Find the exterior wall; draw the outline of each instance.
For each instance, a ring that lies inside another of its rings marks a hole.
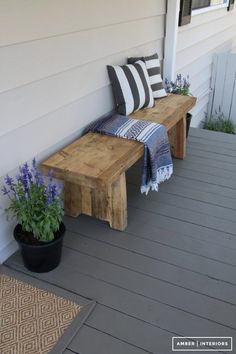
[[[204,118],[207,111],[210,91],[211,74],[213,58],[213,54],[219,52],[229,51],[234,48],[236,51],[236,9],[228,13],[225,8],[224,8],[192,16],[190,24],[179,28],[178,31],[177,57],[176,62],[176,73],[181,73],[185,75],[190,75],[191,86],[191,90],[194,95],[198,97],[198,101],[196,106],[192,111],[193,115],[192,126],[197,127]]]
[[[0,140],[1,163],[0,168],[0,184],[5,173],[13,173],[18,165],[35,157],[40,160],[80,134],[82,128],[95,119],[113,110],[113,99],[106,69],[106,64],[125,64],[127,56],[148,55],[156,49],[162,59],[163,53],[163,43],[166,0],[119,0],[100,0],[98,5],[91,1],[79,0],[44,0],[38,1],[16,0],[0,1],[0,115],[1,119]],[[0,263],[9,255],[15,247],[11,237],[13,224],[6,222],[4,210],[7,202],[1,195],[0,200]]]

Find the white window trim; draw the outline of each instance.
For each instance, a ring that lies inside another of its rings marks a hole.
[[[225,8],[229,7],[228,6],[228,2],[229,2],[228,0],[225,4],[215,5],[206,7],[199,9],[193,10],[191,15],[194,16],[204,13],[209,12],[220,9]]]

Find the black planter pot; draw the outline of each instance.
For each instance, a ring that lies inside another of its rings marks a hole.
[[[192,114],[188,113],[187,112],[186,119],[186,139],[188,136],[189,130],[191,122],[192,116]]]
[[[61,222],[60,227],[57,233],[57,238],[52,241],[46,243],[42,243],[33,245],[26,243],[22,242],[21,238],[22,232],[22,228],[19,224],[15,226],[14,233],[14,237],[18,244],[21,251],[22,256],[24,265],[27,269],[33,272],[42,273],[51,271],[59,265],[61,258],[63,239],[65,231],[65,225]]]

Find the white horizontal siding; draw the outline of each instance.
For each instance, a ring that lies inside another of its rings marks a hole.
[[[73,69],[62,72],[7,91],[8,92],[0,93],[0,116],[4,117],[1,125],[0,136],[6,134],[48,114],[84,97],[90,95],[94,92],[109,86],[109,81],[106,68],[106,65],[110,63],[115,64],[124,64],[126,57],[134,55],[142,55],[144,52],[151,53],[157,50],[162,54],[162,39],[127,50],[90,63],[79,66]],[[96,107],[96,101],[92,103]]]
[[[61,60],[61,68],[63,72],[58,72],[59,68],[54,69],[59,73],[49,76],[49,69],[45,62],[40,67],[45,70],[39,74],[44,76],[38,80],[39,71],[34,74],[35,62],[33,67],[28,60],[23,70],[10,70],[10,77],[13,80],[7,80],[7,74],[3,71],[3,76],[8,87],[13,86],[8,91],[0,93],[0,116],[10,117],[10,119],[4,119],[3,123],[1,127],[0,135],[4,135],[10,131],[28,123],[33,120],[38,118],[73,101],[85,96],[109,84],[106,66],[109,63],[124,64],[126,56],[141,54],[145,51],[148,53],[158,49],[162,57],[163,20],[158,22],[151,19],[150,21],[144,20],[143,26],[127,25],[124,32],[121,31],[124,37],[126,30],[131,34],[130,40],[123,44],[123,39],[120,39],[118,30],[116,28],[116,34],[112,31],[106,34],[108,39],[111,34],[117,41],[106,41],[101,45],[99,44],[99,36],[97,32],[91,44],[90,57],[88,53],[82,58],[77,58],[77,67],[75,58],[71,69],[67,69],[63,65],[65,61]],[[142,34],[138,38],[135,34],[138,28],[142,28]],[[75,44],[71,45],[70,52],[74,54],[73,50]],[[53,72],[53,61],[50,60],[51,69]],[[32,81],[26,85],[26,80]],[[20,86],[16,81],[22,82]],[[27,66],[32,69],[27,71]],[[102,47],[98,52],[98,46]],[[136,29],[132,32],[131,27]],[[81,55],[79,49],[77,54]],[[24,76],[24,71],[28,74]],[[147,45],[147,37],[149,42]],[[45,47],[43,52],[46,52]]]
[[[95,119],[107,112],[111,111],[113,107],[112,94],[110,85],[105,87],[69,104],[39,118],[34,120],[29,124],[24,125],[8,134],[6,134],[0,138],[1,171],[8,172],[21,163],[32,158],[33,156],[37,156],[49,147],[61,142],[62,145],[62,140],[69,136],[79,135],[81,129]]]
[[[199,87],[203,85],[206,81],[209,82],[211,78],[212,66],[210,65],[206,65],[201,71],[195,75],[191,75],[191,83],[192,81],[191,89],[194,93],[195,95],[199,88]]]
[[[146,0],[148,1],[140,0],[121,0],[117,1],[111,0],[99,0],[99,2],[94,2],[83,0],[42,0],[38,1],[20,0],[1,0],[0,5],[0,46],[11,45],[15,43],[38,40],[40,38],[46,38],[54,36],[58,36],[75,32],[85,31],[89,29],[95,29],[119,23],[129,22],[137,19],[154,17],[165,14],[166,5],[164,0]]]
[[[89,63],[93,66],[95,61],[123,52],[123,59],[126,51],[132,48],[134,53],[137,54],[135,48],[144,45],[148,42],[163,38],[164,34],[164,16],[158,16],[105,27],[75,33],[16,45],[7,47],[0,48],[1,65],[0,68],[0,92],[12,89],[34,81],[82,66]]]
[[[192,25],[189,25],[189,28],[184,30],[180,30],[178,35],[178,39],[177,52],[181,51],[197,44],[197,45],[203,41],[204,42],[212,37],[214,38],[231,27],[236,25],[234,13],[228,12],[224,9],[219,11],[224,11],[224,16],[214,19],[214,18],[209,22],[204,22],[200,24],[194,24],[194,20],[198,17],[203,15],[198,15],[198,16],[192,17]]]
[[[17,247],[17,245],[15,241],[13,241],[13,230],[15,225],[15,221],[10,222],[6,220],[6,218],[5,214],[1,214],[3,215],[0,215],[0,227],[1,235],[0,254],[0,264],[4,262],[12,253],[16,251]]]
[[[198,100],[198,102],[196,106],[191,111],[192,115],[193,115],[191,123],[192,128],[193,127],[198,127],[205,118],[207,111],[208,104],[209,100],[209,93],[204,94],[206,95],[201,95],[201,96]]]
[[[2,0],[0,4],[0,118],[1,125],[0,134],[0,183],[7,172],[14,173],[17,166],[35,156],[39,161],[80,135],[83,128],[95,119],[111,111],[114,107],[111,88],[106,69],[107,64],[124,64],[128,56],[148,55],[158,50],[161,60],[163,56],[164,26],[165,17],[166,0],[132,0],[128,1],[101,0],[97,3],[83,0],[43,0],[39,2],[26,0]],[[0,263],[3,258],[2,251],[6,248],[11,251],[9,234],[13,225],[1,222],[0,227]],[[5,198],[0,197],[0,209],[7,205]]]
[[[182,70],[180,69],[188,65],[193,61],[211,52],[212,54],[218,51],[232,48],[232,42],[234,38],[236,31],[236,24],[233,26],[228,28],[222,32],[217,32],[215,36],[207,37],[206,39],[194,44],[194,45],[177,52],[177,59],[176,64],[177,70]]]
[[[199,98],[196,106],[193,111],[193,116],[192,125],[199,126],[200,122],[204,119],[206,114],[208,105],[211,73],[212,68],[213,54],[217,52],[229,51],[236,46],[236,11],[227,12],[225,8],[193,16],[192,15],[191,24],[179,28],[178,35],[178,39],[176,65],[176,72],[181,73],[185,76],[189,74],[191,83],[191,92]]]

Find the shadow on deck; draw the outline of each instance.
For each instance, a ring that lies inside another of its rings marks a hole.
[[[94,310],[65,353],[96,354],[167,354],[171,353],[171,336],[232,336],[236,338],[236,144],[236,137],[192,128],[187,147],[187,156],[184,161],[174,160],[174,176],[167,182],[162,184],[158,193],[150,192],[147,197],[139,193],[139,170],[136,165],[127,173],[128,191],[128,226],[125,232],[111,230],[106,223],[84,216],[77,219],[65,218],[67,228],[62,263],[59,268],[47,274],[33,276],[78,294],[83,297],[96,300],[97,304]],[[17,253],[8,260],[7,266],[21,272],[26,272]]]

